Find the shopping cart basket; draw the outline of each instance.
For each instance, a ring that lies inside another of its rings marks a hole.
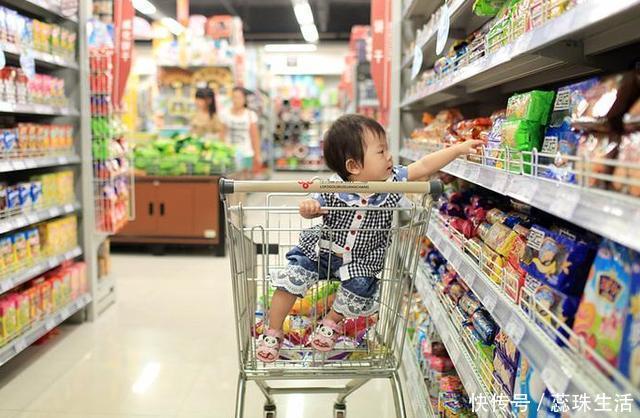
[[[247,381],[254,381],[265,396],[264,417],[275,418],[277,409],[272,395],[337,393],[338,397],[334,405],[334,417],[346,418],[346,397],[371,379],[386,378],[391,380],[397,417],[406,417],[401,385],[398,374],[410,301],[418,259],[421,237],[425,235],[430,213],[430,197],[443,191],[440,181],[424,182],[398,182],[342,183],[322,181],[237,181],[221,179],[220,188],[225,206],[227,242],[230,258],[240,371],[238,379],[236,403],[236,418],[243,418],[244,400]],[[339,284],[339,279],[321,281],[310,289],[304,299],[298,299],[285,323],[285,339],[278,360],[267,365],[256,358],[257,338],[262,332],[272,294],[271,277],[287,265],[285,254],[298,243],[299,233],[313,227],[325,239],[342,230],[331,231],[320,225],[322,219],[306,220],[299,215],[297,201],[313,192],[380,193],[414,193],[419,195],[398,208],[355,207],[351,208],[324,208],[329,211],[340,210],[358,210],[361,215],[374,210],[394,211],[391,228],[383,230],[369,230],[365,233],[382,233],[389,238],[379,283],[378,311],[374,316],[350,319],[344,323],[344,334],[338,338],[335,349],[327,354],[316,351],[308,343],[308,335],[330,308],[333,292]],[[318,380],[348,380],[347,385],[326,387],[301,387],[296,383]],[[230,194],[252,192],[246,200],[260,199],[264,194],[265,204],[252,206]],[[296,381],[295,386],[268,386],[269,381]]]

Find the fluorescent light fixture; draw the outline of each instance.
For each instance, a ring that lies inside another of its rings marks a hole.
[[[314,52],[317,50],[317,46],[314,44],[306,43],[304,44],[268,44],[263,47],[266,52]]]
[[[297,21],[300,26],[314,24],[314,19],[311,7],[307,1],[303,1],[295,4],[294,7],[294,11]]]
[[[151,386],[157,378],[159,374],[160,370],[160,363],[156,362],[150,362],[145,365],[137,379],[134,383],[132,387],[132,392],[136,394],[144,394]]]
[[[168,28],[174,35],[179,35],[185,30],[184,26],[179,23],[175,19],[167,17],[163,17],[161,20],[162,24]]]
[[[311,43],[315,43],[319,40],[319,35],[316,27],[314,23],[309,25],[301,25],[300,27],[302,35],[306,42]]]
[[[133,0],[133,5],[135,9],[139,12],[148,16],[155,14],[157,10],[154,4],[147,0]]]

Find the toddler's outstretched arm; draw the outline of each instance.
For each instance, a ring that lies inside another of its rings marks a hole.
[[[469,153],[476,148],[480,147],[484,142],[480,140],[469,140],[427,155],[408,166],[408,180],[411,181],[417,180],[434,174],[458,157]]]

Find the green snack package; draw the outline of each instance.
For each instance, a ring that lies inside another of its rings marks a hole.
[[[522,119],[530,122],[534,122],[543,125],[548,125],[555,94],[553,91],[544,91],[535,90],[521,94],[517,94],[509,98],[507,108],[506,115],[508,120],[517,120]]]
[[[510,154],[508,171],[519,173],[522,171],[527,174],[531,173],[531,154],[524,154],[518,151],[531,151],[535,148],[539,148],[541,143],[543,126],[538,123],[525,120],[506,120],[502,126],[502,140],[503,154],[499,157],[504,158],[506,151],[504,148],[509,148]]]
[[[476,0],[473,5],[473,11],[475,15],[482,16],[487,16],[491,17],[496,15],[507,2],[506,0]]]

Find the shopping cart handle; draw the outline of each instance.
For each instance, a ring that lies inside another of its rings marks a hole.
[[[221,178],[219,184],[220,193],[223,195],[230,194],[237,192],[257,192],[272,193],[276,192],[293,193],[305,193],[320,192],[335,193],[339,192],[356,193],[418,193],[423,194],[427,193],[435,197],[439,196],[443,191],[443,183],[439,180],[434,180],[426,182],[334,182],[323,180],[275,181],[237,181],[230,179]]]

